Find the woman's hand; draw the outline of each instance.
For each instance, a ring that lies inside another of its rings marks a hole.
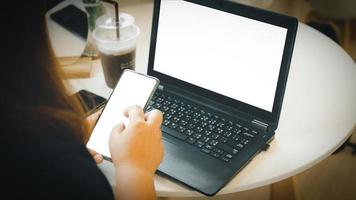
[[[142,109],[136,106],[132,106],[127,109],[124,114],[129,118],[129,123],[126,128],[122,123],[114,127],[109,140],[109,144],[112,160],[115,166],[116,182],[115,192],[117,199],[125,200],[138,199],[152,200],[157,199],[154,187],[153,175],[162,159],[163,155],[163,147],[160,127],[162,120],[162,114],[159,110],[154,110],[145,115]]]
[[[96,163],[97,164],[101,164],[103,161],[103,156],[95,151],[90,149],[87,150],[90,152],[90,153],[92,157]]]
[[[161,161],[163,157],[163,147],[160,126],[162,122],[162,113],[157,110],[153,110],[145,115],[141,107],[133,106],[127,109],[124,113],[125,116],[129,118],[129,122],[126,128],[122,123],[114,127],[109,140],[109,144],[112,160],[115,166],[122,169],[135,169],[142,173],[146,173],[153,176],[153,175]]]

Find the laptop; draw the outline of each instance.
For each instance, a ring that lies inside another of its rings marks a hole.
[[[161,82],[152,99],[148,105],[147,110],[155,108],[161,110],[164,114],[164,119],[161,127],[165,152],[163,160],[158,169],[159,174],[187,187],[209,196],[215,195],[221,189],[257,154],[264,149],[273,138],[277,128],[297,29],[298,22],[295,18],[227,1],[217,0],[155,0],[154,7],[148,70],[147,74],[158,78]]]

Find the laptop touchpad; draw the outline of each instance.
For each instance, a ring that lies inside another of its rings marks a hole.
[[[230,177],[235,173],[232,168],[224,164],[220,161],[208,155],[202,154],[198,154],[192,153],[192,149],[188,149],[182,144],[175,144],[170,142],[163,139],[165,151],[164,157],[162,162],[158,169],[165,174],[168,174],[174,178],[180,181],[190,185],[198,190],[202,190],[206,191],[208,189],[212,191],[216,190],[217,182],[226,182],[226,177]],[[219,169],[219,173],[216,173],[216,169]]]

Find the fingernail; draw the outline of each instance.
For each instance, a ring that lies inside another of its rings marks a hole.
[[[94,156],[95,161],[100,161],[101,159],[101,155],[97,154]]]

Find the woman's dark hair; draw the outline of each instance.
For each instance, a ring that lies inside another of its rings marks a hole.
[[[4,23],[1,32],[4,34],[2,38],[6,46],[0,46],[3,50],[1,62],[1,106],[3,109],[3,116],[7,125],[22,131],[17,132],[26,132],[37,131],[42,129],[51,130],[61,127],[85,143],[88,139],[88,132],[84,115],[79,103],[76,99],[70,98],[61,76],[59,65],[50,44],[47,29],[45,17],[46,11],[46,0],[38,0],[34,1],[20,1],[17,5],[11,0],[12,5],[4,6],[1,13],[1,18]]]

